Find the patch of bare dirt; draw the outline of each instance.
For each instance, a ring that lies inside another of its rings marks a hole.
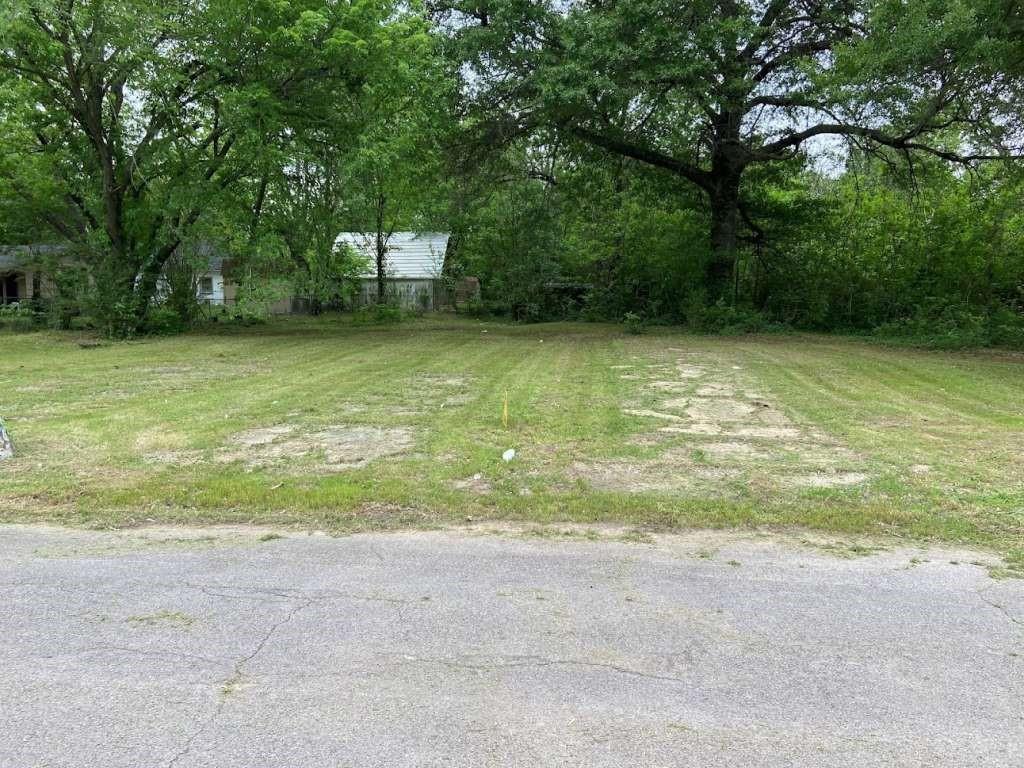
[[[662,419],[672,421],[684,421],[683,418],[675,414],[666,413],[645,409],[630,409],[623,411],[628,415]]]
[[[691,420],[697,422],[710,422],[715,423],[733,421],[741,421],[756,413],[756,407],[749,403],[729,398],[688,397],[669,400],[663,404],[666,409],[684,411]]]
[[[666,392],[677,393],[690,391],[692,385],[686,382],[666,380],[657,380],[649,383],[648,385],[650,388]]]
[[[711,442],[701,443],[697,448],[715,459],[731,458],[758,458],[767,459],[773,457],[773,452],[763,447],[747,442]]]
[[[706,422],[692,422],[685,426],[668,426],[659,428],[659,432],[671,434],[698,435],[712,436],[723,434],[723,428],[717,424]]]
[[[853,487],[870,479],[860,468],[861,457],[821,431],[794,423],[761,388],[744,367],[700,352],[681,352],[676,352],[674,364],[615,366],[623,371],[621,378],[642,382],[640,390],[622,406],[625,414],[663,421],[653,432],[638,433],[626,442],[647,447],[665,446],[660,456],[647,460],[601,461],[574,464],[571,473],[574,478],[601,490],[687,492],[699,488],[712,491],[715,485],[740,477],[757,486],[800,488]]]
[[[376,459],[407,453],[415,444],[412,430],[399,427],[387,428],[367,426],[331,426],[315,432],[302,433],[293,425],[278,425],[247,430],[233,436],[230,441],[244,450],[231,450],[219,452],[217,459],[224,462],[241,461],[252,467],[269,465],[322,452],[324,459],[320,469],[344,469],[361,467]]]
[[[847,472],[827,472],[808,474],[781,475],[777,479],[779,484],[785,486],[812,488],[835,488],[855,486],[864,483],[869,479],[867,473],[849,471]]]
[[[438,374],[424,374],[418,377],[418,380],[430,386],[439,387],[465,387],[469,385],[470,381],[468,377],[456,375]]]
[[[696,395],[700,397],[725,397],[730,398],[736,395],[735,388],[729,384],[717,383],[712,382],[701,386],[696,390]]]
[[[802,431],[794,427],[773,427],[769,426],[755,427],[742,426],[729,430],[728,434],[732,436],[762,439],[773,441],[787,442],[798,440],[802,437]]]
[[[457,490],[466,491],[479,495],[484,495],[492,492],[492,487],[489,481],[480,474],[476,474],[471,477],[452,481],[452,487]]]
[[[268,445],[295,431],[296,426],[285,424],[281,425],[249,429],[238,433],[232,437],[232,442],[250,448]]]
[[[574,479],[581,480],[594,489],[629,493],[652,492],[667,492],[682,493],[694,491],[713,483],[739,476],[738,470],[719,467],[707,467],[681,463],[659,462],[598,461],[574,463],[570,469],[570,476]]]
[[[356,426],[333,426],[312,435],[308,441],[313,449],[323,448],[328,465],[361,466],[375,459],[404,453],[412,448],[414,441],[412,430],[404,428],[387,428]]]
[[[683,379],[692,379],[699,378],[705,375],[706,371],[702,366],[692,365],[690,364],[680,363],[675,366],[679,377]]]
[[[196,465],[202,461],[203,457],[201,451],[194,451],[181,450],[177,451],[155,451],[143,454],[143,461],[148,464],[161,465],[186,466]]]

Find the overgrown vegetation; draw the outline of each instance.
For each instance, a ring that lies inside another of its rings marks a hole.
[[[444,278],[479,277],[483,295],[460,309],[474,316],[498,315],[529,322],[565,319],[624,321],[633,329],[674,323],[709,332],[755,332],[780,327],[871,334],[941,348],[1024,344],[1024,227],[1021,149],[1024,12],[1013,0],[767,0],[759,2],[640,0],[559,3],[537,0],[329,3],[311,0],[284,3],[15,0],[0,13],[0,244],[45,242],[62,246],[35,265],[47,275],[47,300],[32,319],[59,328],[86,326],[114,336],[177,332],[207,320],[258,322],[283,298],[312,313],[348,308],[360,276],[374,272],[385,304],[390,237],[397,230],[451,231]],[[212,253],[230,262],[239,305],[211,312],[196,301],[196,279]],[[341,230],[361,232],[375,247],[371,266],[334,247]],[[7,314],[4,325],[23,327],[27,317]]]

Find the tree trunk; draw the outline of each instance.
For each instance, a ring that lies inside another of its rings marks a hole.
[[[385,199],[383,195],[377,198],[375,245],[376,257],[377,299],[378,305],[386,302],[386,247],[385,234],[383,230],[384,222]]]
[[[738,179],[735,183],[729,182],[724,185],[710,197],[711,218],[710,241],[712,252],[705,273],[705,281],[709,302],[715,302],[724,298],[731,298],[733,293],[732,280],[735,268],[737,253],[739,225],[739,187]]]

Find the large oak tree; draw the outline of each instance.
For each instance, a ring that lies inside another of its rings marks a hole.
[[[1016,54],[1010,29],[1021,22],[1019,4],[1008,0],[499,0],[458,0],[437,6],[467,67],[467,94],[475,115],[471,122],[488,146],[552,127],[568,138],[673,173],[701,189],[709,205],[711,254],[705,279],[713,296],[723,294],[742,238],[760,231],[744,197],[744,181],[751,167],[788,160],[829,136],[912,160],[921,153],[964,164],[1019,154],[1020,84],[1007,64]]]

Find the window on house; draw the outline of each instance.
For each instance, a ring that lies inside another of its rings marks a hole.
[[[199,294],[202,296],[211,296],[213,293],[213,282],[212,277],[208,276],[199,278]]]

